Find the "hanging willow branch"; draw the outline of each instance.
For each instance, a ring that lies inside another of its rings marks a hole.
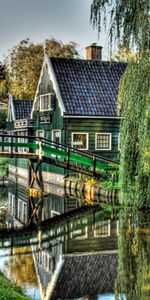
[[[150,206],[150,132],[150,94],[149,90],[150,76],[150,70],[147,58],[140,60],[138,64],[134,62],[129,64],[124,75],[121,79],[119,93],[119,100],[120,108],[123,112],[124,116],[121,126],[121,158],[120,171],[121,193],[121,200],[127,204],[132,204],[141,207],[146,206]]]
[[[93,0],[91,7],[91,21],[94,27],[97,27],[99,33],[101,30],[102,20],[106,27],[109,27],[110,43],[117,38],[122,39],[122,47],[136,46],[138,50],[138,59],[130,62],[121,80],[119,89],[118,106],[124,117],[121,124],[121,147],[120,170],[120,181],[121,189],[120,198],[123,203],[137,206],[138,207],[150,207],[150,122],[150,94],[149,90],[150,82],[150,68],[149,59],[150,37],[150,13],[149,8],[150,2],[147,0]],[[106,23],[106,18],[110,21]]]
[[[111,44],[113,39],[122,39],[123,44],[125,47],[132,46],[136,45],[138,48],[142,46],[145,48],[149,48],[150,44],[150,34],[149,36],[150,28],[149,12],[150,6],[150,2],[147,0],[115,0],[117,1],[109,0],[93,0],[91,7],[91,22],[94,28],[97,27],[99,34],[101,31],[102,21],[108,29],[110,38],[110,42]]]

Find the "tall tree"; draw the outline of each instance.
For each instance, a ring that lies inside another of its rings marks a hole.
[[[5,64],[1,62],[0,63],[0,99],[4,101],[7,99],[8,95],[8,89],[9,83],[7,73],[7,69]]]
[[[145,49],[150,45],[150,40],[149,31],[150,27],[149,12],[150,6],[149,1],[145,0],[115,0],[117,1],[109,0],[93,0],[91,7],[91,21],[94,27],[97,27],[100,34],[101,30],[102,20],[105,26],[105,30],[109,28],[110,43],[114,39],[121,39],[124,46],[131,46],[141,47]]]
[[[137,61],[139,56],[139,53],[137,52],[135,53],[131,48],[123,46],[122,44],[118,44],[117,49],[113,52],[111,57],[111,61],[123,62],[127,62],[125,63],[132,61],[130,60],[134,61]]]
[[[91,18],[92,24],[98,28],[99,34],[101,31],[102,19],[107,27],[108,13],[109,11],[109,28],[110,44],[114,38],[114,40],[119,38],[121,41],[123,46],[127,47],[131,46],[137,49],[139,54],[136,61],[135,60],[131,60],[121,80],[120,85],[118,101],[118,108],[123,112],[124,116],[121,126],[121,156],[120,163],[121,201],[127,204],[133,204],[139,207],[150,206],[150,121],[150,97],[149,90],[150,74],[149,61],[150,33],[149,1],[145,0],[127,0],[119,0],[115,1],[109,0],[93,0],[91,7]]]
[[[14,95],[16,99],[22,98],[23,99],[28,98],[33,99],[34,97],[38,81],[43,60],[44,56],[44,50],[49,56],[60,57],[74,57],[78,56],[77,48],[77,44],[73,42],[67,44],[63,44],[61,41],[57,41],[57,40],[53,38],[46,40],[45,45],[41,44],[35,44],[28,39],[22,40],[18,45],[13,48],[9,55],[7,59],[7,65],[10,81],[9,87],[9,91]]]
[[[6,110],[2,109],[0,109],[0,129],[5,129],[6,127],[7,112]]]

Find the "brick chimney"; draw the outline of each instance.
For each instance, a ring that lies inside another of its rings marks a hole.
[[[102,58],[102,49],[103,47],[95,45],[97,44],[95,43],[91,44],[90,46],[86,47],[86,60],[101,60]]]

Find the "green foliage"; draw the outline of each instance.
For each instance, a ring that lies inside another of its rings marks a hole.
[[[5,129],[6,128],[6,124],[7,112],[6,110],[0,110],[0,129]]]
[[[145,0],[127,0],[119,0],[115,1],[109,0],[93,0],[91,8],[91,20],[94,26],[98,28],[99,33],[101,30],[101,23],[102,19],[106,25],[106,22],[109,11],[110,15],[110,21],[109,28],[110,42],[112,47],[112,41],[119,38],[122,42],[122,47],[127,49],[131,46],[135,46],[136,50],[138,50],[138,57],[135,56],[133,60],[131,60],[121,80],[119,91],[119,100],[118,107],[124,118],[121,125],[121,154],[120,175],[121,197],[122,203],[135,205],[139,207],[150,206],[150,121],[150,99],[149,84],[150,80],[149,61],[149,52],[150,38],[149,31],[150,23],[149,14],[150,12],[149,1]]]
[[[124,46],[135,45],[140,48],[142,47],[147,48],[150,43],[149,28],[150,24],[149,23],[149,1],[145,0],[119,0],[115,1],[109,0],[93,0],[91,7],[91,21],[94,27],[97,27],[99,33],[101,31],[102,19],[104,22],[106,30],[109,27],[110,43],[112,43],[113,38],[122,40]],[[110,18],[107,17],[110,16]]]
[[[119,183],[117,182],[114,183],[110,180],[106,180],[108,181],[103,181],[98,184],[103,188],[110,190],[119,190]]]
[[[7,166],[10,160],[9,158],[0,158],[0,165],[6,166],[6,164]]]
[[[44,50],[42,44],[35,44],[28,39],[20,41],[19,45],[15,46],[10,53],[7,59],[7,67],[9,79],[9,92],[14,95],[16,99],[34,99],[35,94],[39,78],[44,56]],[[53,39],[47,39],[45,43],[45,51],[49,56],[58,57],[74,57],[78,56],[76,48],[76,43],[72,42],[65,44],[52,38]]]
[[[0,62],[0,99],[4,101],[4,100],[8,98],[8,93],[9,83],[7,69],[5,62],[4,64]]]
[[[5,66],[1,61],[0,64],[0,81],[4,80],[6,76],[6,73]]]
[[[77,46],[77,44],[76,43],[72,41],[66,44],[64,44],[60,41],[57,40],[53,38],[51,39],[47,39],[45,42],[45,51],[49,56],[54,57],[71,58],[79,57],[79,55],[76,48]]]
[[[24,295],[20,288],[19,288],[14,284],[12,283],[7,279],[0,273],[0,299],[3,300],[11,300],[9,299],[14,300],[27,300],[31,299],[31,298]]]
[[[123,111],[124,117],[122,121],[121,130],[121,162],[120,167],[121,197],[122,201],[124,201],[128,204],[138,205],[139,207],[144,206],[150,206],[150,197],[149,199],[150,191],[150,100],[149,85],[150,75],[149,62],[145,56],[145,59],[141,59],[139,63],[134,62],[129,64],[120,84],[119,101],[119,108]]]
[[[125,294],[128,300],[148,300],[149,298],[150,284],[149,286],[150,270],[149,249],[150,245],[149,232],[149,221],[150,223],[149,213],[145,214],[145,211],[141,211],[137,210],[132,211],[131,208],[127,210],[121,210],[119,213],[120,217],[119,220],[119,233],[118,262],[119,264],[118,269],[118,273],[117,294]],[[119,297],[116,299],[120,299]]]
[[[131,60],[133,61],[137,61],[139,57],[139,53],[137,52],[135,53],[131,48],[123,46],[123,45],[119,43],[117,46],[117,50],[115,51],[114,52],[111,57],[111,61],[124,62],[130,62]]]
[[[0,158],[0,176],[7,176],[8,172],[8,168],[9,160],[8,158]]]

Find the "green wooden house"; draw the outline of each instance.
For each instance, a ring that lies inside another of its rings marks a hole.
[[[27,141],[27,137],[26,139],[23,138],[33,134],[32,133],[35,124],[33,122],[30,117],[33,103],[33,100],[29,100],[29,99],[24,100],[20,99],[21,100],[15,100],[10,94],[9,99],[8,107],[7,124],[7,133],[10,135],[16,135],[16,137],[18,141],[19,142],[23,142]],[[14,159],[16,158],[12,159],[9,165],[9,178],[15,178],[13,177],[19,175],[23,177],[23,178],[28,176],[27,175],[25,169],[27,169],[27,160],[23,159]],[[19,152],[24,152],[28,151],[25,147],[19,149],[18,148]],[[20,170],[18,169],[16,168],[20,168]]]
[[[102,156],[112,160],[119,160],[120,140],[119,130],[121,117],[117,112],[117,100],[119,81],[126,68],[126,64],[118,62],[107,62],[101,61],[101,55],[102,48],[94,44],[86,48],[86,59],[78,59],[56,58],[45,56],[35,96],[34,101],[28,100],[14,100],[10,97],[8,113],[8,120],[7,125],[9,133],[13,133],[24,136],[29,134],[46,138],[46,139],[74,147],[80,150]],[[43,177],[45,181],[60,184],[64,183],[63,178],[67,171],[55,166],[43,164]],[[20,171],[17,169],[18,174],[22,174],[23,178],[26,166],[25,160],[22,159],[15,162],[17,168],[25,168]]]
[[[32,110],[31,117],[36,126],[36,130],[33,130],[34,134],[38,136],[74,147],[81,150],[91,152],[95,155],[99,155],[114,160],[119,159],[120,141],[119,135],[120,117],[117,112],[117,98],[119,81],[121,76],[125,70],[127,64],[115,62],[104,62],[100,60],[102,48],[93,44],[87,48],[87,60],[77,59],[56,58],[45,56],[39,80]],[[48,167],[44,169],[53,173],[62,174],[66,171],[53,166]]]

